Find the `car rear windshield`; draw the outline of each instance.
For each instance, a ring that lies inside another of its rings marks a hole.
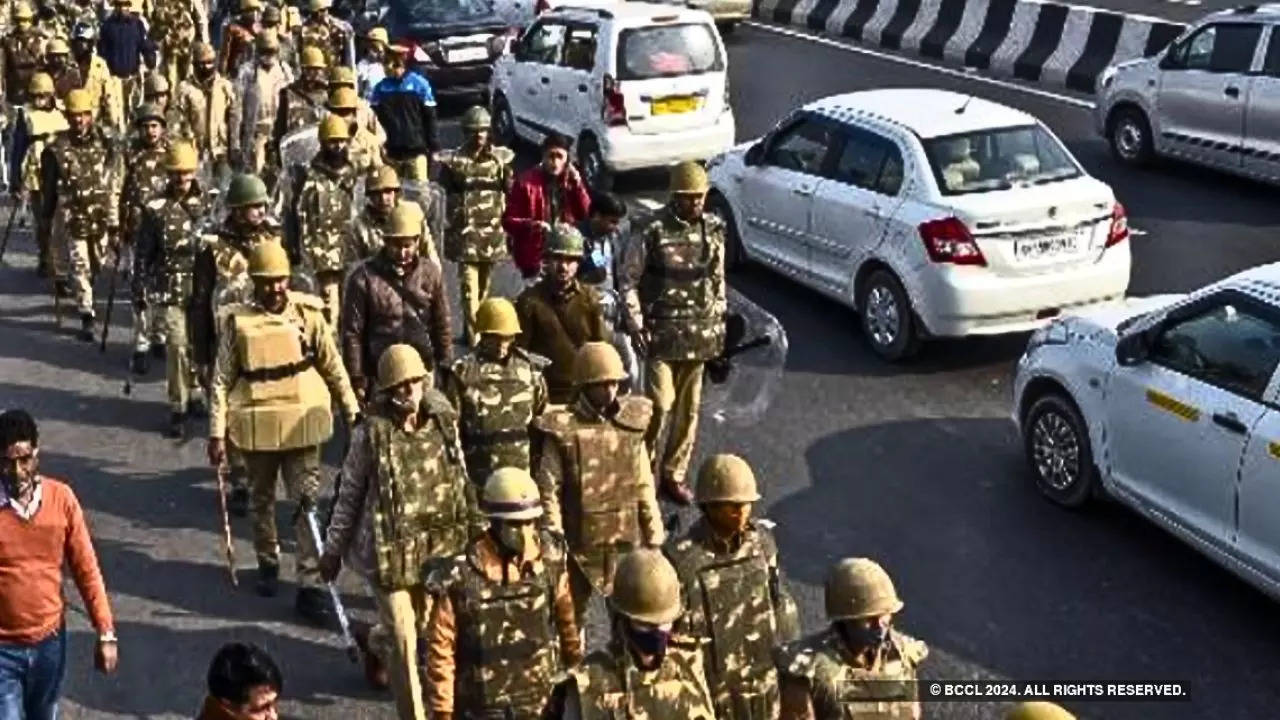
[[[940,189],[945,196],[1010,189],[1019,185],[1044,184],[1080,177],[1082,170],[1060,142],[1038,124],[932,138],[923,142]]]
[[[396,7],[408,25],[421,25],[461,23],[487,20],[495,15],[494,0],[395,0]]]
[[[724,70],[724,61],[711,26],[707,24],[691,23],[649,26],[624,30],[620,36],[618,55],[618,80],[634,80],[677,76],[719,71]]]

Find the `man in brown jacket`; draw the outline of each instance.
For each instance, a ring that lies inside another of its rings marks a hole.
[[[577,277],[578,267],[584,252],[583,236],[572,226],[561,224],[549,232],[545,246],[542,277],[536,284],[522,292],[516,302],[521,334],[516,340],[519,347],[550,359],[552,364],[543,370],[552,404],[565,404],[569,402],[573,389],[572,375],[574,355],[585,342],[605,341],[610,337],[598,297],[593,289],[580,283]]]
[[[448,366],[452,355],[451,315],[439,266],[418,256],[423,224],[423,211],[416,203],[401,201],[391,212],[383,234],[383,246],[377,254],[355,267],[346,280],[340,323],[343,360],[357,395],[363,403],[379,356],[390,345],[404,343],[414,347],[430,368]]]

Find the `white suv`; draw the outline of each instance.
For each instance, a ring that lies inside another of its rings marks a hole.
[[[722,215],[729,229],[728,264],[755,260],[858,310],[866,338],[875,352],[890,361],[909,356],[922,338],[1028,331],[1059,315],[1123,297],[1130,279],[1130,253],[1125,212],[1107,185],[1089,176],[1048,128],[1026,113],[974,97],[939,90],[888,89],[851,93],[822,99],[796,110],[760,140],[740,146],[710,162],[711,210]]]
[[[495,131],[500,142],[512,143],[519,138],[537,143],[552,129],[574,140],[580,168],[589,186],[607,188],[614,172],[671,165],[686,160],[704,160],[731,147],[736,127],[728,99],[727,54],[712,17],[704,11],[640,2],[617,2],[586,6],[565,4],[544,12],[496,62],[490,86]]]

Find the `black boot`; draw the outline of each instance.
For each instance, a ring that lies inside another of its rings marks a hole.
[[[135,375],[142,376],[146,375],[149,371],[150,362],[148,356],[145,352],[136,351],[131,355],[130,368]]]
[[[164,434],[166,438],[177,439],[183,437],[185,430],[186,414],[178,412],[171,412],[168,426]]]
[[[38,262],[36,270],[37,276],[44,279],[51,277],[52,271],[47,260],[42,257]]]
[[[279,570],[278,566],[260,564],[258,571],[258,579],[255,586],[255,589],[258,595],[264,597],[275,597],[278,593],[278,580]]]
[[[326,626],[334,616],[324,592],[318,588],[300,588],[296,594],[295,609],[296,613],[305,620],[317,626]]]
[[[205,418],[208,414],[207,408],[202,398],[196,397],[189,400],[186,407],[187,416],[194,418]]]
[[[165,357],[166,347],[164,343],[155,343],[153,342],[150,347],[151,356],[158,359],[162,359]]]
[[[55,280],[55,292],[60,299],[68,299],[73,297],[73,292],[68,282],[64,279],[58,278],[60,279]]]
[[[78,339],[87,342],[93,342],[95,334],[94,329],[94,318],[92,314],[82,313],[80,317],[81,319],[81,328],[77,335]]]
[[[228,505],[228,510],[231,515],[242,518],[247,516],[248,511],[249,499],[248,489],[242,485],[233,485],[229,494]]]

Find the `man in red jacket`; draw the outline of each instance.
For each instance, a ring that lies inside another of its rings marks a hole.
[[[509,247],[514,261],[524,279],[529,282],[537,281],[542,264],[544,232],[553,223],[564,223],[575,226],[585,220],[589,211],[589,193],[577,170],[569,161],[570,142],[568,138],[553,132],[547,135],[542,144],[542,163],[518,175],[508,194],[502,224],[509,237]]]

